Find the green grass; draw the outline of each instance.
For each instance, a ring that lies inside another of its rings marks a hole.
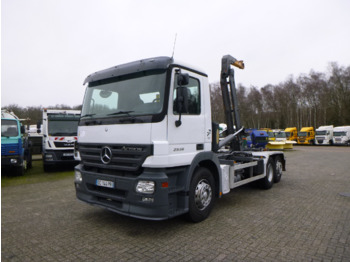
[[[7,170],[2,170],[1,177],[1,187],[5,187],[12,186],[28,184],[38,183],[42,182],[55,181],[69,177],[74,177],[74,167],[56,168],[58,169],[50,172],[44,172],[43,168],[43,164],[42,160],[37,160],[32,162],[33,164],[32,168],[28,169],[23,176],[11,176],[10,172],[6,171]]]

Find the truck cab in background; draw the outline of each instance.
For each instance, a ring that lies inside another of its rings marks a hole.
[[[315,135],[314,128],[312,127],[302,127],[300,131],[299,133],[298,131],[298,144],[305,145],[314,145],[315,143]]]
[[[286,134],[286,137],[288,141],[293,141],[297,142],[298,136],[298,132],[296,127],[289,127],[284,130]]]
[[[1,113],[1,168],[5,171],[4,173],[8,174],[23,175],[26,170],[32,166],[32,158],[31,145],[25,135],[25,127],[21,123],[19,118],[12,112],[6,110],[2,110]]]
[[[330,126],[320,126],[320,127],[316,129],[315,140],[315,144],[318,145],[332,145],[333,143],[333,125],[328,125]]]
[[[269,136],[268,136],[267,132],[263,130],[251,129],[245,129],[245,131],[248,135],[247,138],[247,147],[250,148],[256,148],[265,149],[266,145],[267,145]]]
[[[338,126],[340,127],[335,127],[333,130],[333,144],[336,145],[350,145],[350,126]]]
[[[69,164],[74,165],[78,163],[74,158],[74,144],[77,139],[77,130],[80,117],[81,111],[77,110],[67,110],[45,109],[43,110],[42,129],[42,133],[43,137],[42,142],[42,154],[44,169],[46,171],[50,171],[57,165]],[[40,127],[40,123],[38,123],[38,133],[41,133]]]

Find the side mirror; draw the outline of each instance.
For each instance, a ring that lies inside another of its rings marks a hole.
[[[37,124],[37,133],[40,134],[41,132],[41,121],[38,121]]]
[[[185,86],[189,84],[189,74],[185,73],[179,73],[178,76],[177,80],[177,84],[180,86]]]
[[[175,108],[176,110],[179,114],[179,119],[175,122],[175,126],[177,127],[181,126],[182,122],[181,121],[181,114],[183,113],[187,113],[188,111],[188,101],[189,97],[188,90],[185,86],[189,84],[189,75],[186,73],[181,73],[180,70],[177,73],[177,83],[178,87],[176,89],[176,101]]]
[[[176,95],[177,96],[176,103],[176,110],[179,114],[182,113],[187,113],[188,111],[188,91],[186,87],[180,86],[179,86],[176,91],[177,92]]]
[[[25,126],[21,125],[20,130],[20,131],[22,135],[25,134]]]

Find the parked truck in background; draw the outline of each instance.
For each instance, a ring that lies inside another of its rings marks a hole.
[[[297,142],[298,136],[298,132],[296,127],[289,127],[284,130],[286,134],[286,137],[288,141],[293,141]]]
[[[4,172],[1,174],[16,175],[23,175],[27,168],[29,168],[32,166],[32,162],[31,145],[25,135],[25,127],[21,123],[19,118],[12,112],[6,110],[2,110],[1,113],[1,167]]]
[[[312,127],[302,127],[300,131],[298,133],[298,139],[297,143],[303,145],[314,145],[315,143],[315,135],[314,128]]]
[[[247,147],[250,148],[256,148],[265,149],[266,145],[267,145],[269,136],[268,136],[267,132],[263,130],[251,129],[245,129],[245,131],[247,134]]]
[[[75,167],[75,186],[77,198],[84,202],[106,208],[123,215],[152,220],[162,220],[185,214],[195,223],[207,218],[213,207],[215,199],[229,193],[231,189],[255,181],[263,188],[268,189],[281,179],[282,171],[285,167],[285,160],[282,152],[248,152],[242,150],[242,134],[244,129],[241,125],[239,113],[232,65],[243,68],[245,64],[228,55],[222,58],[221,83],[228,135],[220,141],[218,124],[212,123],[211,115],[210,92],[207,75],[200,69],[176,61],[169,57],[159,57],[132,62],[94,73],[86,78],[87,86],[83,102],[82,115],[79,123],[76,149],[80,155],[81,163]]]
[[[38,133],[38,130],[41,130],[42,128],[41,126],[39,129],[37,125],[27,125],[27,129],[26,131],[27,135],[32,147],[32,153],[33,155],[37,154],[41,155],[42,153],[42,147],[43,143],[42,141],[43,137],[42,133]]]
[[[49,171],[57,165],[69,164],[74,165],[78,163],[74,158],[74,144],[77,139],[77,130],[81,112],[78,110],[67,110],[45,109],[43,110],[42,129],[42,133],[43,137],[42,142],[42,153],[44,170]],[[40,127],[42,126],[38,122],[38,133],[41,133]]]
[[[318,145],[332,145],[333,143],[333,125],[328,125],[330,126],[321,126],[315,130],[316,134],[315,135],[315,144]]]
[[[350,145],[350,126],[337,126],[339,127],[334,127],[333,132],[333,144],[336,145]]]

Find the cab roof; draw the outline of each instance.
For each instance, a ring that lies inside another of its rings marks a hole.
[[[162,57],[157,57],[145,59],[140,60],[119,65],[90,74],[85,80],[83,84],[94,82],[99,80],[111,78],[129,74],[139,72],[157,69],[167,69],[172,65],[177,66],[194,71],[205,76],[207,76],[202,70],[196,69],[187,65],[183,63],[176,63],[172,57],[160,56]]]

